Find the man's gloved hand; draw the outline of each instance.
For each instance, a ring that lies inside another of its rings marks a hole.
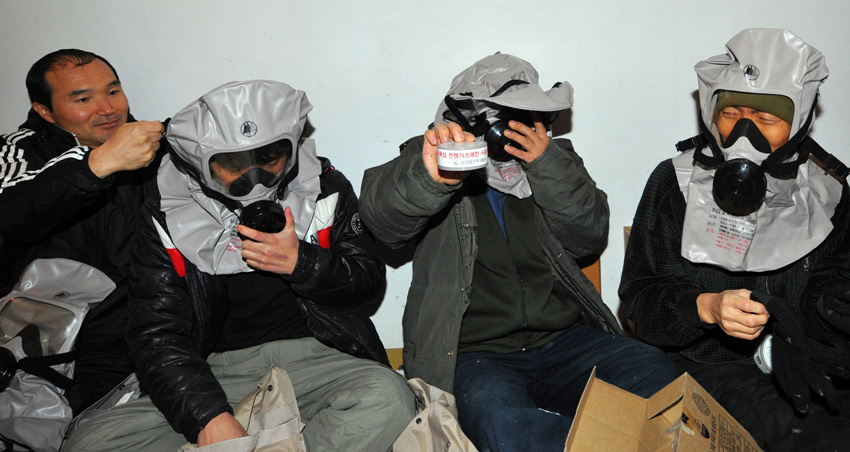
[[[850,379],[850,356],[845,355],[833,348],[822,344],[812,339],[805,334],[801,325],[794,312],[781,298],[753,291],[750,297],[764,304],[770,315],[770,322],[774,336],[771,352],[773,373],[782,391],[791,398],[795,411],[804,414],[808,412],[811,401],[811,391],[818,393],[830,408],[837,409],[838,398],[830,374]]]
[[[850,283],[842,283],[826,289],[818,303],[817,307],[819,312],[830,324],[844,332],[850,334]]]

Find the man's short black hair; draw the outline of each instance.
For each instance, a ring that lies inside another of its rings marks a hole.
[[[104,58],[94,53],[77,49],[62,49],[47,54],[32,65],[26,76],[26,85],[30,101],[44,105],[52,112],[52,88],[46,80],[46,73],[50,71],[54,71],[69,65],[73,67],[82,66],[97,60],[104,62],[112,71],[118,81],[120,82],[117,72],[111,64]]]

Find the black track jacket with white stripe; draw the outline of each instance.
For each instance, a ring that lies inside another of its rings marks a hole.
[[[3,135],[0,150],[0,233],[3,243],[0,249],[0,288],[3,294],[8,293],[28,264],[37,258],[67,258],[93,266],[108,275],[118,287],[107,299],[88,313],[77,340],[78,355],[76,360],[75,385],[65,394],[75,413],[94,402],[132,371],[124,338],[130,260],[137,217],[143,203],[143,182],[154,176],[158,167],[158,159],[142,170],[118,173],[101,180],[88,167],[89,148],[80,145],[73,135],[53,124],[46,122],[31,109],[27,121],[15,132]]]

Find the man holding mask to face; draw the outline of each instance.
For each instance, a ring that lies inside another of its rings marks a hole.
[[[572,107],[572,87],[564,81],[546,92],[538,85],[538,73],[526,60],[499,53],[483,58],[456,76],[438,111],[433,129],[404,143],[400,155],[388,163],[365,171],[362,195],[364,221],[377,238],[393,247],[415,241],[417,249],[413,262],[413,276],[404,313],[404,367],[408,377],[418,377],[456,395],[460,425],[480,451],[562,451],[575,411],[593,367],[602,380],[647,397],[677,377],[673,363],[658,349],[622,336],[618,323],[575,261],[600,252],[608,233],[608,199],[591,178],[569,140],[551,138],[548,129],[556,114]],[[454,171],[441,168],[437,153],[440,145],[471,141],[486,142],[488,158],[481,169]]]
[[[149,189],[145,211],[146,219],[136,248],[127,339],[140,381],[149,396],[124,404],[85,424],[70,438],[65,450],[176,450],[187,440],[203,447],[246,436],[246,431],[233,415],[233,408],[273,366],[282,368],[290,378],[304,423],[303,436],[309,451],[387,451],[414,414],[414,399],[403,378],[389,368],[384,348],[370,319],[358,306],[376,298],[385,284],[385,265],[372,253],[373,241],[360,224],[357,199],[348,180],[325,159],[316,156],[315,142],[301,135],[312,107],[303,92],[276,81],[231,82],[207,93],[173,116],[166,133],[171,149]]]

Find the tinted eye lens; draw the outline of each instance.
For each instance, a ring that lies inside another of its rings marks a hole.
[[[267,187],[271,187],[276,179],[276,175],[274,174],[259,168],[253,168],[245,173],[236,180],[232,182],[228,190],[231,195],[239,197],[248,195],[256,184],[262,184]]]

